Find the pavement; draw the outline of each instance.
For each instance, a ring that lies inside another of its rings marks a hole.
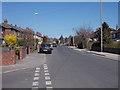
[[[119,60],[120,55],[119,54],[115,54],[104,52],[91,51],[84,49],[77,49],[79,48],[72,46],[70,46],[68,47],[78,51],[83,52],[89,53],[97,55],[102,56],[106,58],[108,58],[114,60]]]
[[[36,51],[32,53],[31,53],[25,57],[25,58],[21,60],[17,60],[16,63],[17,64],[12,65],[0,66],[1,69],[2,67],[2,72],[0,72],[0,74],[5,73],[14,72],[20,70],[22,70],[35,67],[39,66],[45,63],[46,61],[45,54],[41,54],[37,53],[37,51]]]

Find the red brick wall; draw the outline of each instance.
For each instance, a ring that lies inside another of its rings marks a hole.
[[[26,49],[22,49],[21,47],[20,52],[20,59],[21,61],[24,57],[25,59],[26,53]]]
[[[15,50],[10,50],[12,51],[8,51],[0,53],[0,57],[2,54],[2,63],[0,63],[0,65],[11,65],[16,63],[15,58]]]

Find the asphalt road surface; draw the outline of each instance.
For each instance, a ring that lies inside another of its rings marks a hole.
[[[113,60],[109,59],[99,56],[93,55],[88,53],[76,51],[65,46],[61,46],[54,49],[52,54],[46,54],[45,53],[44,58],[46,62],[42,65],[36,67],[23,70],[21,70],[14,72],[3,74],[3,88],[117,88],[118,86],[118,61]],[[41,59],[39,58],[35,57],[37,58],[35,59]]]

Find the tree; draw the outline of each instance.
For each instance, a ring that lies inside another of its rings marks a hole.
[[[62,35],[61,35],[59,39],[60,41],[60,43],[64,43],[64,39]]]
[[[47,37],[45,35],[43,38],[43,42],[46,43],[47,41]]]
[[[85,48],[90,37],[91,38],[93,34],[93,31],[91,27],[79,27],[81,28],[77,28],[76,31],[75,41],[77,45],[78,44],[83,45],[83,48]]]
[[[112,38],[110,37],[110,33],[111,29],[110,29],[108,24],[105,22],[102,24],[103,37],[103,43],[106,44],[110,44],[112,42]],[[101,29],[97,31],[96,36],[98,38],[99,44],[101,41]]]
[[[10,48],[15,45],[17,40],[16,36],[13,34],[7,34],[7,36],[6,34],[4,38],[6,45],[8,45]]]
[[[26,43],[25,44],[26,47],[33,47],[34,43],[35,43],[34,36],[34,31],[27,27],[23,32],[24,36],[24,39]]]

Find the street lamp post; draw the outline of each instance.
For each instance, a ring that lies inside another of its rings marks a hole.
[[[36,30],[35,32],[35,42],[34,43],[35,47],[35,51],[37,49],[36,44],[37,46],[36,41]],[[37,12],[33,14],[35,15],[35,16],[39,14]],[[35,20],[36,22],[36,17]],[[35,26],[36,28],[36,25]]]
[[[100,0],[100,20],[101,32],[101,53],[103,50],[103,38],[102,25],[102,0]]]

